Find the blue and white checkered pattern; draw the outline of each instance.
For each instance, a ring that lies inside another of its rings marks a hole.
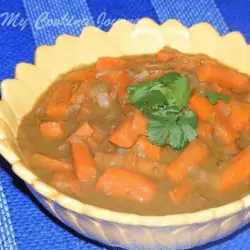
[[[250,43],[250,25],[246,25],[250,19],[250,0],[244,0],[233,1],[213,0],[131,0],[74,0],[68,1],[64,0],[22,0],[16,1],[0,0],[0,80],[13,77],[15,65],[21,61],[32,62],[35,47],[42,44],[52,44],[55,38],[62,33],[79,35],[83,27],[87,25],[96,25],[104,30],[108,30],[114,21],[121,18],[134,21],[143,17],[149,17],[160,23],[170,18],[176,18],[188,26],[204,21],[209,22],[222,34],[232,31],[237,30],[243,33]],[[22,181],[13,175],[7,162],[1,158],[0,167],[0,250],[50,250],[105,249],[109,248],[86,239],[75,233],[52,217],[42,208],[30,194]],[[239,232],[228,238],[197,249],[209,249],[213,250],[232,249],[250,250],[250,226],[247,226]],[[13,17],[12,21],[6,19],[8,15]]]

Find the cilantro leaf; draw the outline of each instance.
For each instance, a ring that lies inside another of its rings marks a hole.
[[[182,129],[181,131],[181,128],[175,123],[171,123],[170,126],[169,140],[169,144],[175,149],[182,149],[182,145],[183,145],[182,143],[184,139],[184,134]]]
[[[206,99],[208,99],[210,103],[214,105],[218,103],[219,100],[221,100],[226,103],[229,103],[230,99],[230,96],[222,93],[214,92],[210,92],[206,93],[201,94],[206,97],[208,98]]]
[[[151,142],[159,146],[164,146],[167,144],[167,140],[169,136],[169,131],[168,127],[169,125],[168,123],[164,123],[160,121],[154,120],[149,120],[148,127],[147,125],[148,133],[148,137]]]
[[[180,112],[178,108],[177,107],[169,106],[171,107],[167,107],[153,111],[146,115],[148,118],[164,122],[165,121],[173,122],[177,120],[180,115]]]
[[[165,85],[171,84],[182,77],[181,76],[179,73],[175,72],[171,72],[169,73],[168,73],[164,75],[159,78],[158,77],[158,81],[163,83]]]
[[[172,89],[173,93],[176,103],[177,107],[181,110],[187,106],[188,102],[188,101],[190,97],[191,92],[189,86],[188,77],[186,76],[183,77],[178,79],[174,82]]]
[[[186,139],[190,142],[196,139],[197,137],[197,133],[195,129],[189,124],[182,124],[180,127],[182,130],[184,134]]]
[[[153,91],[149,91],[142,96],[138,97],[137,96],[138,100],[134,103],[134,106],[140,109],[142,109],[148,107],[152,107],[156,105],[163,105],[166,101],[165,102],[165,97],[160,91],[156,90],[151,90]]]
[[[195,112],[193,111],[188,111],[184,113],[183,112],[182,116],[179,117],[178,122],[179,125],[188,124],[190,124],[195,130],[197,126],[197,117]]]

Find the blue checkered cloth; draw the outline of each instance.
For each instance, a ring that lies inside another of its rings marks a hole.
[[[143,17],[149,17],[160,23],[171,18],[176,18],[188,26],[204,21],[211,23],[221,34],[237,30],[244,34],[248,42],[250,42],[250,28],[248,24],[250,13],[250,0],[244,0],[233,1],[213,0],[130,0],[73,0],[69,1],[57,0],[0,0],[0,80],[13,77],[15,65],[21,61],[32,62],[34,50],[38,45],[47,44],[52,44],[56,37],[63,33],[79,35],[83,27],[87,25],[96,25],[104,30],[108,30],[113,22],[118,19],[123,18],[133,21]],[[82,237],[65,226],[45,211],[31,195],[22,181],[12,174],[9,164],[1,157],[0,168],[0,250],[16,249],[21,250],[71,250],[83,249],[95,250],[109,248]],[[202,247],[197,249],[221,250],[226,249],[250,249],[250,228],[246,227],[230,237]],[[77,24],[73,22],[77,20]]]

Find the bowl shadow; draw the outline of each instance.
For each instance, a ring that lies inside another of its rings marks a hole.
[[[100,249],[111,250],[124,250],[124,249],[116,247],[112,247],[98,242],[85,237],[79,233],[75,231],[68,226],[63,223],[46,210],[43,206],[32,194],[22,179],[15,175],[10,166],[8,162],[2,157],[0,157],[0,166],[6,174],[7,173],[12,179],[12,183],[15,187],[16,188],[25,195],[29,197],[32,201],[39,209],[39,210],[52,220],[55,223],[78,239],[94,245],[100,248]],[[237,230],[233,233],[225,237],[215,241],[199,246],[189,249],[190,250],[199,250],[210,249],[215,246],[221,245],[228,241],[232,240],[240,234],[244,232],[245,231],[250,229],[250,223]]]

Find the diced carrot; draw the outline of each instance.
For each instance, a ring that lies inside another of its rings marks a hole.
[[[170,51],[166,50],[162,49],[164,50],[159,51],[157,54],[157,61],[160,62],[165,62],[170,60],[179,59],[182,55],[181,53],[177,51],[171,50]]]
[[[185,180],[184,181],[180,183],[177,187],[175,187],[171,190],[169,192],[169,198],[172,203],[177,204],[178,204],[184,201],[190,193],[192,189],[192,186],[190,182],[191,181]]]
[[[209,154],[209,150],[207,146],[199,140],[196,140],[189,143],[189,144],[184,150],[171,164],[166,167],[166,175],[173,181],[178,182],[188,175],[189,169],[190,167],[194,166],[199,165],[207,158]]]
[[[47,138],[56,139],[61,138],[63,136],[64,130],[64,123],[62,121],[54,122],[50,121],[52,122],[44,122],[40,124],[40,131],[43,136]]]
[[[227,191],[233,189],[250,176],[250,163],[249,165],[250,157],[250,146],[249,146],[242,151],[237,155],[232,163],[223,170],[221,174],[219,179],[219,183],[218,187],[220,191]]]
[[[153,200],[156,194],[156,187],[155,183],[148,179],[144,177],[128,171],[121,169],[108,167],[100,177],[98,181],[96,186],[97,190],[104,193],[104,194],[126,199],[136,202],[141,203],[145,203],[149,202]]]
[[[95,71],[78,70],[74,70],[76,71],[73,71],[66,75],[66,79],[68,80],[77,81],[81,81],[90,80],[94,79],[96,75]]]
[[[113,99],[116,95],[118,95],[118,99],[121,100],[123,99],[127,92],[127,88],[128,86],[132,81],[128,73],[124,70],[112,70],[114,71],[110,71],[103,75],[102,80],[115,85],[114,88],[113,92],[111,94]]]
[[[249,112],[243,108],[240,104],[241,103],[235,102],[231,102],[232,110],[232,112],[229,118],[230,123],[235,130],[239,132],[243,131],[248,124],[249,122]]]
[[[248,81],[248,77],[245,75],[241,74],[226,67],[221,65],[207,63],[209,64],[202,64],[197,70],[197,72],[198,78],[200,82],[213,83],[217,83],[225,87],[236,89],[245,89]]]
[[[90,95],[87,93],[90,89],[90,87],[89,83],[85,83],[85,82],[81,84],[78,88],[73,94],[70,99],[69,103],[74,105],[75,104],[80,104],[84,101],[84,97],[86,100],[86,96]]]
[[[94,163],[93,158],[89,150],[89,149],[85,143],[71,143],[72,158],[73,166],[76,175],[79,180],[83,182],[92,180],[96,178],[97,172],[96,167]]]
[[[206,97],[204,97],[198,94],[196,94],[192,96],[189,101],[189,108],[194,111],[195,111],[199,119],[205,121],[209,121],[215,117],[216,111],[215,107],[210,103],[209,102]]]
[[[217,112],[215,121],[213,124],[214,132],[214,136],[218,138],[220,142],[226,144],[230,144],[236,140],[239,136],[239,135],[233,128],[228,121],[228,120],[223,117],[218,113]]]
[[[132,129],[137,132],[137,133],[142,135],[147,136],[147,126],[148,122],[147,118],[143,115],[141,111],[137,109],[135,109],[135,110],[132,123]]]
[[[83,119],[91,113],[92,111],[93,106],[93,102],[89,94],[90,93],[83,93],[83,97],[81,105],[77,118],[79,120]]]
[[[123,121],[119,124],[117,125],[109,139],[112,143],[120,147],[129,148],[135,143],[139,136],[139,134],[135,131],[130,128],[132,128],[132,124],[133,118],[131,115],[130,117],[128,117]]]
[[[45,155],[38,153],[34,153],[32,156],[32,162],[34,165],[38,165],[42,167],[52,171],[54,172],[59,171],[63,171],[63,170],[67,171],[72,170],[72,165],[69,163],[61,160],[55,159]]]
[[[126,153],[124,165],[124,168],[128,170],[135,171],[137,170],[137,161],[139,157],[138,158],[138,153],[136,147],[134,146],[128,151],[130,152]]]
[[[105,71],[112,70],[121,69],[125,67],[125,61],[119,58],[105,57],[100,57],[96,63],[95,69],[98,71]]]
[[[212,138],[213,127],[208,122],[198,121],[197,131],[199,138],[203,140],[204,141],[213,139]]]
[[[76,138],[83,139],[84,139],[84,140],[89,138],[90,137],[94,134],[94,130],[93,129],[89,124],[90,123],[86,122],[84,123],[74,132],[68,137],[66,141],[69,142],[70,142]]]
[[[60,119],[64,118],[66,110],[69,104],[69,100],[71,95],[71,88],[70,84],[60,84],[62,85],[58,85],[57,87],[52,94],[52,95],[48,101],[46,109],[46,114],[51,117],[56,119]]]
[[[144,156],[143,158],[146,158],[154,160],[159,160],[161,158],[162,148],[157,146],[157,145],[152,144],[145,136],[140,136],[136,143],[139,154],[140,154]]]

